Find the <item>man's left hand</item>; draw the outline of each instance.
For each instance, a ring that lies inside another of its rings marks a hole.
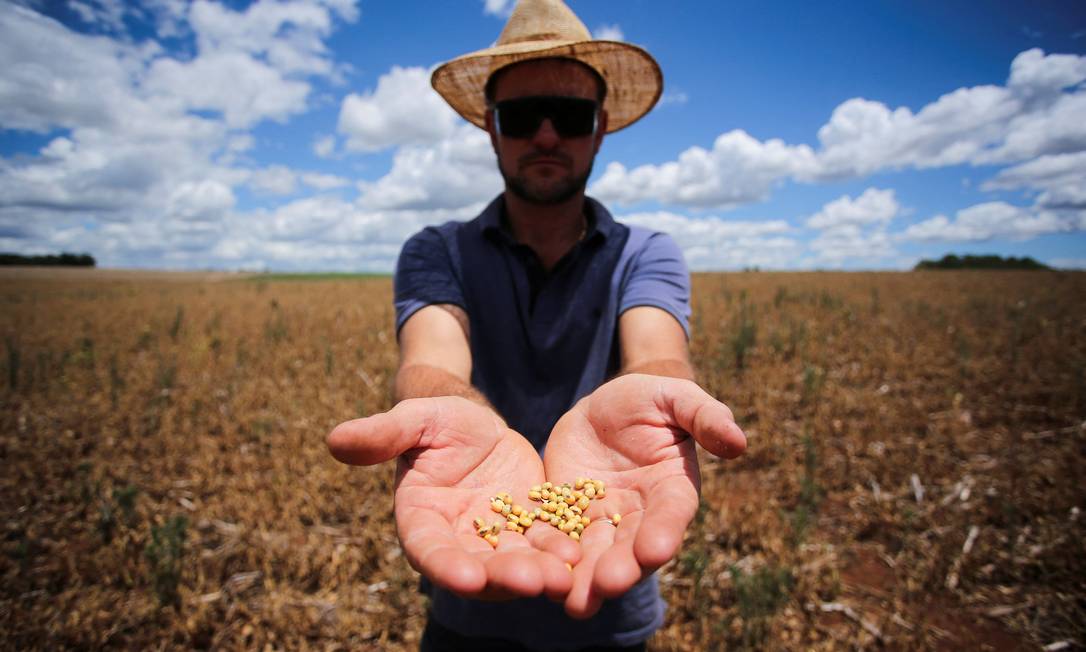
[[[582,559],[573,570],[573,585],[564,606],[571,617],[586,618],[597,612],[604,599],[620,596],[677,554],[686,529],[698,509],[700,480],[695,441],[718,457],[733,458],[743,454],[747,441],[728,407],[713,398],[691,381],[648,375],[632,374],[613,379],[579,402],[553,427],[544,456],[545,475],[553,481],[571,481],[580,476],[605,482],[606,498],[592,501],[586,513],[593,521],[581,535]],[[602,520],[617,512],[622,516],[617,528]]]

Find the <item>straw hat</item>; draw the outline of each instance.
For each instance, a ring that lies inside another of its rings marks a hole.
[[[601,75],[608,88],[603,108],[608,112],[608,132],[614,132],[635,122],[653,107],[661,95],[663,82],[661,70],[650,54],[638,46],[618,41],[594,40],[586,27],[561,0],[519,0],[495,46],[458,57],[438,67],[431,77],[432,86],[463,118],[485,129],[485,86],[492,73],[510,64],[533,59],[556,57],[574,59],[589,66]]]

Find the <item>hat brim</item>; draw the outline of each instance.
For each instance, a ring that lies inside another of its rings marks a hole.
[[[504,44],[467,54],[443,64],[434,71],[431,78],[432,86],[463,118],[481,128],[485,128],[486,101],[484,95],[487,79],[497,70],[517,62],[545,58],[565,58],[577,60],[591,67],[599,73],[608,87],[603,109],[608,113],[608,134],[632,124],[653,108],[662,93],[663,75],[656,61],[642,48],[625,42],[598,40],[582,41],[536,41]]]

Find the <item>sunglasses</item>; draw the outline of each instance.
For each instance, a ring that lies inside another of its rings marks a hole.
[[[544,119],[549,119],[558,135],[564,138],[581,137],[594,134],[598,126],[598,103],[594,100],[572,97],[550,96],[535,96],[512,99],[497,102],[494,107],[494,119],[498,133],[503,136],[513,138],[529,138],[535,135]]]

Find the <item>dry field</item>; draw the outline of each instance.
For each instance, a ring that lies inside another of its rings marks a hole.
[[[729,463],[703,458],[703,505],[678,558],[659,571],[669,605],[667,624],[650,643],[653,650],[783,649],[1083,649],[1086,635],[1086,455],[1086,273],[751,273],[696,276],[693,351],[703,386],[732,406],[751,439],[747,456]],[[406,650],[416,647],[426,608],[392,530],[391,466],[355,470],[335,463],[324,448],[324,434],[343,419],[387,409],[396,356],[389,279],[299,281],[237,278],[90,274],[0,276],[0,435],[2,542],[0,557],[0,649],[233,649]]]

